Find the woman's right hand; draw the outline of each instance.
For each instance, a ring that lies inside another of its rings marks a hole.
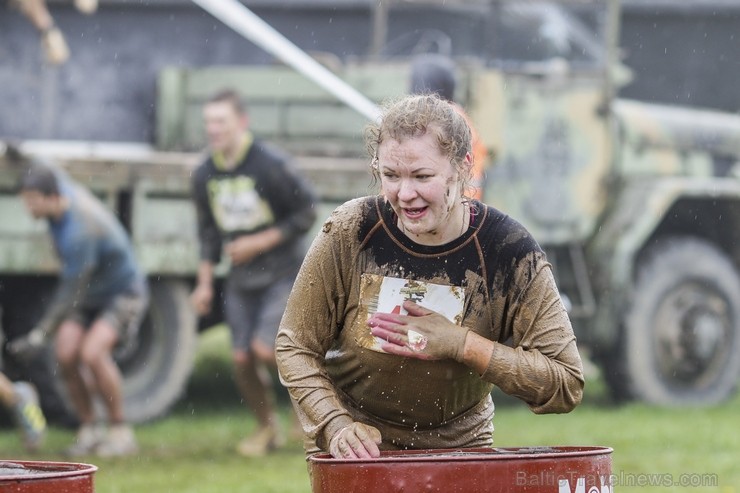
[[[343,428],[332,437],[329,449],[330,454],[335,458],[362,458],[360,459],[380,457],[380,452],[378,446],[381,442],[381,432],[376,428],[359,422],[355,422]]]

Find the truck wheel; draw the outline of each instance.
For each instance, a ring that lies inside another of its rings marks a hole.
[[[673,237],[661,241],[651,248],[640,264],[631,304],[625,320],[624,345],[624,368],[627,385],[633,397],[659,405],[704,405],[716,403],[728,398],[733,391],[740,371],[740,279],[734,265],[724,253],[706,241],[690,237]]]
[[[133,423],[145,422],[164,415],[178,399],[182,395],[193,369],[197,340],[196,318],[190,307],[188,298],[189,294],[188,285],[180,280],[150,281],[151,298],[148,312],[142,323],[137,340],[130,346],[117,348],[114,356],[119,365],[124,379],[123,387],[124,409],[126,419]]]
[[[4,337],[9,341],[24,335],[36,325],[45,311],[54,292],[57,278],[41,276],[17,277],[10,276],[0,279],[0,309],[2,313],[1,326]],[[11,380],[28,380],[36,386],[43,411],[48,421],[65,426],[76,426],[78,422],[76,415],[68,404],[66,396],[61,390],[61,378],[57,376],[56,365],[51,345],[30,360],[18,359],[8,353],[2,355],[2,369]],[[3,346],[3,353],[8,349]]]

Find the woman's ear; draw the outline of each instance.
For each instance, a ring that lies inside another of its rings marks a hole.
[[[456,168],[458,172],[463,177],[468,176],[468,177],[472,176],[473,164],[473,156],[471,152],[467,152],[464,158]]]
[[[473,164],[473,156],[471,152],[466,152],[464,163],[468,170],[472,170]]]

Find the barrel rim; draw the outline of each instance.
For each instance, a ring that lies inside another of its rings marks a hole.
[[[46,461],[28,461],[6,460],[0,460],[0,464],[9,464],[20,465],[33,471],[28,474],[8,475],[0,475],[0,483],[7,481],[19,481],[28,482],[36,480],[42,480],[64,478],[80,476],[89,476],[95,473],[98,469],[96,465],[85,463]]]
[[[319,464],[392,463],[421,462],[456,462],[502,460],[531,460],[606,455],[610,455],[613,451],[612,447],[594,446],[541,446],[539,447],[495,447],[473,448],[432,449],[389,451],[381,451],[381,457],[365,459],[335,458],[329,454],[323,452],[312,454],[307,458],[308,462]]]

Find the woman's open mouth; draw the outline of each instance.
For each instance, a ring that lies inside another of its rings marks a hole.
[[[417,219],[424,215],[427,209],[427,207],[423,207],[419,208],[404,208],[402,209],[404,213],[405,216],[411,219]]]

